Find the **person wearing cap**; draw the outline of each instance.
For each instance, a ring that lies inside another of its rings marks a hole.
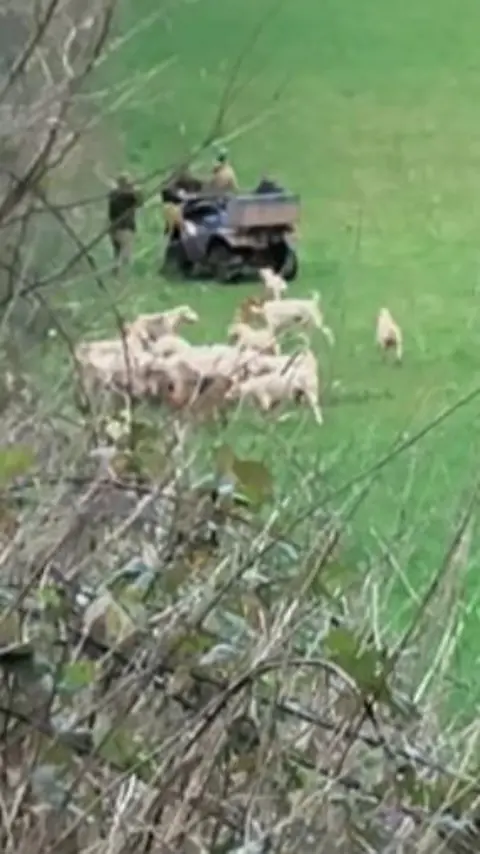
[[[214,164],[210,183],[211,187],[215,192],[223,194],[234,193],[238,188],[238,181],[234,170],[228,160],[228,155],[225,149],[221,149]]]
[[[274,194],[278,194],[283,193],[283,189],[269,174],[264,174],[261,179],[254,191],[255,194],[265,195]]]
[[[143,196],[134,186],[128,174],[123,173],[117,178],[115,187],[110,192],[108,198],[108,210],[109,234],[112,245],[114,257],[114,272],[118,273],[120,266],[130,262],[132,253],[134,237],[136,230],[136,210],[143,205]]]

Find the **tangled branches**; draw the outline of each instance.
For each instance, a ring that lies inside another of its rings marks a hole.
[[[415,623],[395,650],[382,647],[356,622],[354,605],[369,579],[338,577],[337,555],[349,520],[362,499],[356,494],[333,516],[326,498],[310,508],[310,527],[317,532],[311,544],[287,541],[280,509],[274,508],[275,523],[251,504],[218,489],[214,462],[209,484],[194,486],[196,462],[170,433],[168,423],[135,422],[133,449],[137,479],[101,467],[90,457],[82,426],[62,444],[57,434],[49,452],[49,475],[34,462],[39,449],[25,444],[0,451],[2,570],[0,629],[0,723],[2,727],[2,851],[61,852],[148,852],[201,850],[229,852],[253,845],[257,851],[343,850],[416,851],[420,838],[425,851],[447,844],[453,851],[474,851],[478,843],[474,814],[480,790],[466,763],[452,768],[436,727],[409,703],[402,657],[414,639]],[[454,533],[446,559],[425,596],[426,609],[461,542],[478,497],[476,490]],[[254,485],[246,480],[233,485],[246,496]]]
[[[117,0],[103,0],[99,3],[78,3],[73,0],[50,0],[31,4],[9,3],[1,12],[2,40],[13,40],[11,60],[0,74],[0,241],[2,260],[0,275],[2,304],[8,304],[28,267],[33,275],[39,275],[32,246],[35,242],[35,231],[32,227],[32,213],[38,201],[38,192],[46,193],[86,132],[89,120],[80,109],[80,98],[105,46],[113,20]]]

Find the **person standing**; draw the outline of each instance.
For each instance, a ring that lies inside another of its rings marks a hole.
[[[236,192],[238,188],[238,181],[234,170],[228,159],[228,155],[226,149],[221,149],[217,156],[216,160],[213,167],[210,184],[212,189],[216,192],[222,194],[227,194]]]
[[[108,204],[109,233],[114,255],[114,272],[118,275],[119,267],[130,262],[132,254],[134,238],[136,231],[136,217],[137,209],[143,205],[143,196],[134,186],[129,176],[123,173],[117,178],[115,187],[109,192]]]

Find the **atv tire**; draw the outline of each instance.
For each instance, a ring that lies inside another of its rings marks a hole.
[[[298,274],[298,259],[295,251],[291,247],[287,247],[285,257],[279,274],[288,282],[295,280]]]
[[[287,281],[292,281],[297,277],[298,271],[298,261],[296,253],[293,248],[283,241],[270,246],[269,255],[268,266],[271,266],[275,273],[282,276]]]
[[[219,240],[215,240],[210,245],[207,252],[206,262],[211,272],[212,279],[224,284],[228,284],[232,282],[236,272],[235,265],[235,257],[227,244]]]

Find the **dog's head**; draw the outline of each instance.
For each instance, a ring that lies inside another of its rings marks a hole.
[[[199,316],[189,305],[183,305],[178,307],[177,311],[179,317],[183,322],[191,324],[197,323],[199,320]]]
[[[258,272],[261,279],[264,284],[268,284],[272,279],[275,275],[273,270],[268,267],[261,267]]]
[[[144,347],[148,347],[150,343],[158,339],[165,332],[165,322],[163,312],[139,315],[133,323],[127,323],[125,326],[126,333],[133,336],[142,343]]]
[[[253,316],[255,317],[262,314],[263,306],[263,301],[256,301],[252,300],[249,304],[247,310],[249,317]]]
[[[388,308],[384,307],[381,307],[378,313],[378,322],[391,322],[392,318],[391,314]]]

